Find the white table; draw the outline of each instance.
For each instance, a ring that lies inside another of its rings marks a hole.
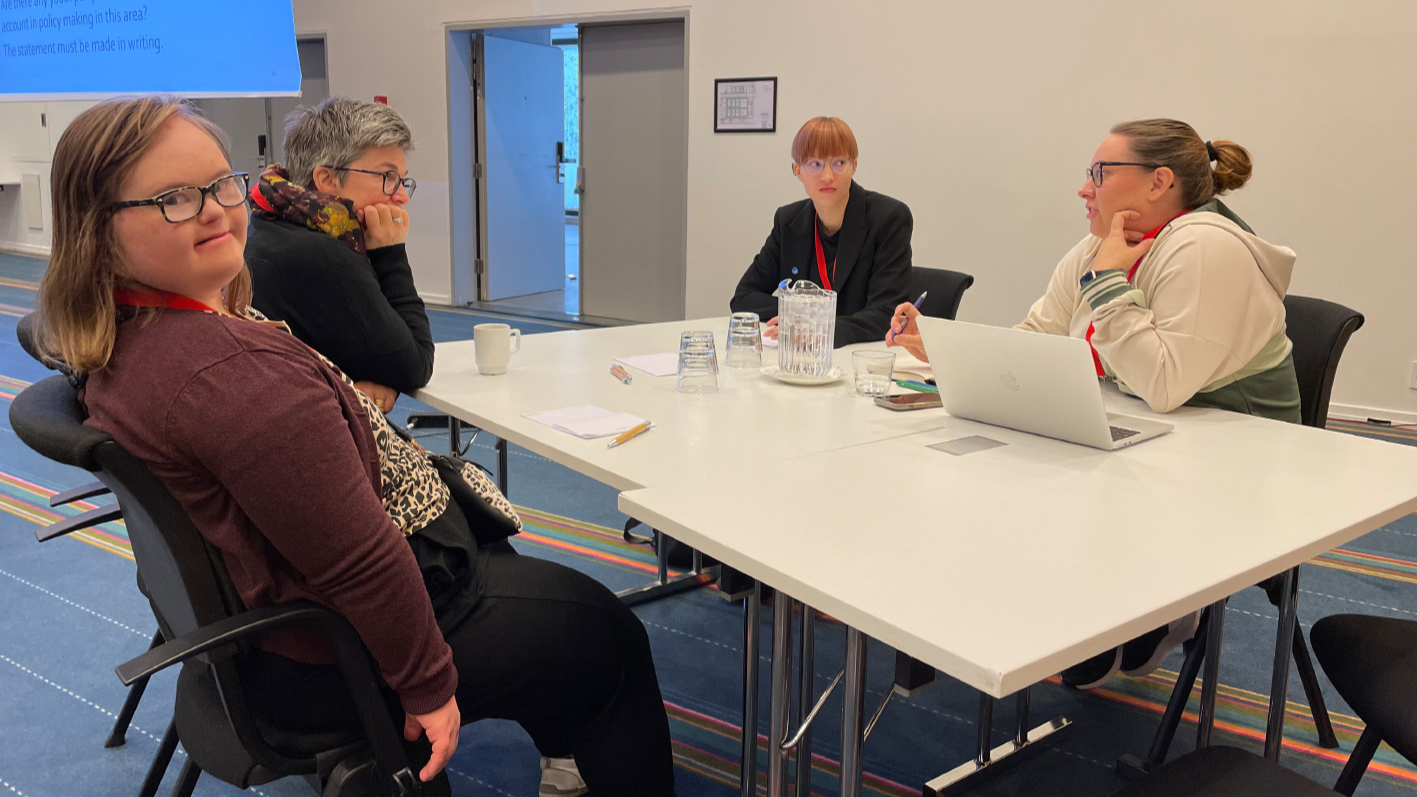
[[[607,372],[616,357],[677,351],[681,331],[712,330],[720,346],[724,345],[729,320],[725,317],[672,323],[570,331],[526,336],[506,375],[488,377],[476,373],[473,341],[438,344],[433,379],[412,397],[616,489],[626,490],[674,481],[714,480],[732,472],[756,472],[763,463],[901,436],[937,427],[945,420],[937,413],[885,411],[851,392],[850,352],[861,346],[837,350],[836,363],[849,375],[837,384],[823,387],[793,387],[762,376],[756,370],[720,368],[718,393],[695,396],[676,393],[674,376],[656,378],[630,368],[634,381],[626,386]],[[632,413],[656,423],[655,429],[623,446],[607,450],[605,440],[582,440],[521,416],[525,414],[583,404]],[[764,361],[775,363],[776,350],[764,349]]]
[[[997,698],[1013,694],[1073,664],[1228,596],[1417,509],[1417,450],[1233,413],[1183,409],[1165,417],[1178,428],[1174,433],[1111,453],[955,419],[938,410],[913,413],[946,420],[933,431],[804,456],[775,468],[774,474],[722,472],[713,484],[717,495],[733,495],[734,501],[705,500],[702,485],[678,480],[621,495],[620,509],[849,625],[842,794],[856,795],[860,776],[860,726],[866,634]],[[974,434],[1005,442],[1004,447],[962,456],[941,453],[926,446]],[[1284,656],[1271,693],[1270,730],[1283,721],[1290,639],[1282,638],[1275,654]],[[777,711],[784,675],[774,662],[773,740],[786,738],[786,717]],[[1108,407],[1148,417],[1141,402],[1112,394]],[[1295,583],[1291,577],[1281,615],[1292,633]],[[996,572],[1007,567],[1012,588],[999,589]]]
[[[607,372],[616,357],[677,351],[682,331],[712,330],[720,347],[726,344],[727,316],[679,322],[526,335],[505,376],[482,376],[476,371],[473,340],[439,344],[432,381],[412,396],[454,417],[620,490],[670,483],[716,485],[726,476],[762,474],[765,463],[928,431],[949,421],[943,413],[887,411],[852,393],[850,352],[864,347],[885,348],[883,343],[846,347],[835,352],[835,362],[847,376],[840,383],[819,387],[794,387],[764,377],[755,370],[720,368],[718,393],[707,395],[678,395],[673,376],[655,378],[631,368],[633,382],[626,386]],[[525,418],[523,414],[583,404],[628,412],[653,421],[657,427],[623,446],[607,450],[605,440],[582,440]],[[743,784],[756,784],[757,695],[760,604],[755,590],[745,601],[744,628]],[[620,594],[630,603],[665,596],[705,581],[698,565],[680,579],[669,580],[662,545],[656,583]],[[812,613],[804,612],[799,661],[811,668]],[[505,445],[499,444],[499,477],[506,474]],[[764,362],[775,363],[776,349],[764,349]],[[798,749],[809,753],[811,739],[807,736]]]

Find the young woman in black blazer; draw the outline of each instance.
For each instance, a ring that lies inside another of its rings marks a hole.
[[[753,312],[769,320],[765,334],[774,337],[778,303],[772,295],[782,281],[807,279],[838,293],[835,346],[882,339],[888,330],[895,305],[908,301],[913,218],[907,205],[886,195],[867,190],[854,182],[858,153],[856,138],[845,122],[834,117],[818,117],[807,121],[794,138],[792,172],[804,185],[808,198],[777,209],[772,232],[738,285],[730,305],[732,312]]]

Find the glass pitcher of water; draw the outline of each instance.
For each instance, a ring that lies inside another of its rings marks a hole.
[[[785,283],[773,294],[779,299],[778,354],[778,366],[783,373],[811,377],[826,377],[832,371],[837,292],[823,289],[811,281],[800,280],[795,283]]]

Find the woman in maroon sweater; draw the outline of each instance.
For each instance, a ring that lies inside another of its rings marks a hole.
[[[424,457],[390,430],[377,408],[344,375],[277,324],[249,310],[250,280],[242,255],[247,226],[245,176],[231,172],[221,131],[175,98],[142,98],[102,103],[77,117],[60,139],[52,165],[55,245],[39,296],[41,346],[87,376],[83,397],[93,424],[144,461],[183,505],[201,533],[222,551],[233,581],[249,608],[309,598],[336,609],[356,627],[402,709],[406,739],[428,738],[429,758],[419,776],[446,791],[442,769],[455,749],[460,724],[491,716],[519,721],[540,748],[572,751],[587,786],[598,794],[673,795],[673,771],[667,721],[644,627],[607,589],[583,575],[549,562],[476,546],[467,522]],[[357,722],[327,647],[309,632],[271,635],[243,663],[246,676],[261,681],[256,710],[275,724],[314,731]]]

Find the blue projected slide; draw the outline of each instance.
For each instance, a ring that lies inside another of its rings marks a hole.
[[[0,0],[0,100],[94,99],[121,94],[168,92],[194,97],[294,95],[300,90],[300,76],[291,0],[242,0],[238,2],[209,2],[205,0]]]

